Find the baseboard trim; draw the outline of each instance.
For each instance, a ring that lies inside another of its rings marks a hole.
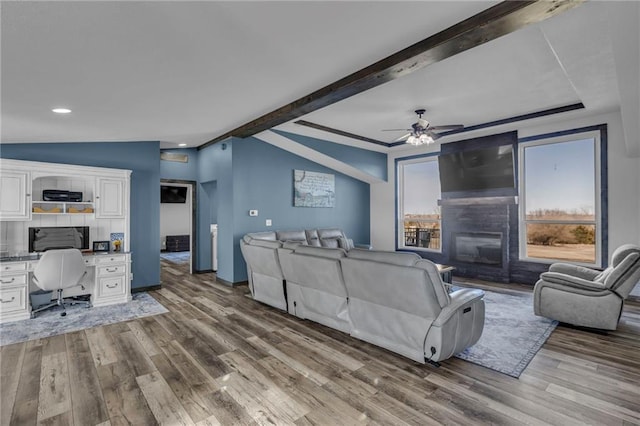
[[[193,274],[199,274],[212,273],[216,272],[211,269],[208,269],[204,270],[195,270],[194,269]]]
[[[133,288],[131,289],[131,293],[135,293],[151,291],[158,290],[162,288],[162,286],[160,285],[153,285],[151,286],[139,287]]]
[[[218,277],[216,277],[216,282],[229,287],[235,287],[243,285],[248,285],[248,281],[242,281],[233,283]]]

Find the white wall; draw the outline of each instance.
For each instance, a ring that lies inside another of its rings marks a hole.
[[[633,158],[628,155],[624,139],[619,111],[587,117],[579,117],[585,112],[575,111],[550,117],[531,120],[524,123],[518,123],[467,133],[453,137],[440,139],[446,142],[450,142],[514,130],[518,130],[519,137],[524,137],[602,124],[608,124],[608,170],[609,196],[608,200],[609,210],[609,251],[624,243],[640,244],[640,157]],[[395,159],[439,150],[438,145],[429,147],[411,148],[395,151],[388,156],[388,182],[371,185],[371,241],[374,248],[382,250],[395,250]]]
[[[161,249],[165,249],[166,242],[165,237],[168,235],[190,235],[191,231],[191,219],[192,215],[191,198],[191,189],[189,185],[170,184],[172,185],[163,184],[167,186],[187,186],[187,203],[160,203],[160,227]]]

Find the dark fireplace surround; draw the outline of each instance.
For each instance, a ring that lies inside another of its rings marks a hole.
[[[442,253],[447,259],[447,263],[456,267],[455,275],[477,278],[497,282],[510,282],[509,260],[511,211],[518,212],[510,206],[515,206],[518,198],[511,196],[503,197],[484,197],[448,200],[441,200],[442,224],[443,233],[442,244]]]

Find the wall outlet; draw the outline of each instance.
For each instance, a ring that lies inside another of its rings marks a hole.
[[[266,219],[266,223],[265,221],[267,227],[273,226],[272,225],[272,220],[270,219]]]
[[[258,216],[258,210],[249,210],[249,216],[256,217]]]

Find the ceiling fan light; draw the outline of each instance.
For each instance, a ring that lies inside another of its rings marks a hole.
[[[426,134],[422,134],[419,139],[420,139],[421,144],[430,144],[434,143],[434,140],[430,135]]]
[[[416,146],[421,144],[419,138],[413,135],[412,135],[407,138],[406,143]]]

